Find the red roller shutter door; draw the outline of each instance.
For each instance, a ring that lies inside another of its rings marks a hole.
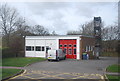
[[[59,48],[66,52],[66,58],[75,59],[76,59],[76,52],[77,54],[76,50],[77,52],[76,47],[77,49],[76,44],[76,39],[60,39],[59,42]]]

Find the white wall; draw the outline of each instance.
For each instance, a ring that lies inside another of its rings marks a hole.
[[[28,57],[35,57],[35,51],[29,51],[25,51],[25,56]],[[33,40],[26,40],[25,42],[25,46],[35,46],[35,41]],[[24,49],[26,50],[26,48]]]
[[[56,49],[58,45],[57,44],[57,40],[55,39],[26,39],[26,46],[44,46],[45,48],[45,50],[43,51],[35,51],[35,48],[34,51],[26,51],[25,54],[26,57],[46,57],[46,46],[48,46],[52,49]]]
[[[46,46],[44,47],[48,46],[52,49],[59,49],[59,39],[77,39],[77,59],[80,59],[80,37],[78,36],[74,37],[76,36],[71,37],[73,36],[70,37],[68,36],[61,37],[63,36],[58,37],[60,36],[54,37],[34,37],[36,36],[30,37],[28,36],[26,39],[26,44],[25,42],[26,46]],[[45,47],[45,51],[34,51],[36,50],[32,51],[26,51],[25,54],[26,57],[44,57],[45,59],[46,55],[46,49]]]
[[[80,38],[78,36],[77,41],[77,46],[76,44],[77,48],[77,57],[76,57],[79,61],[80,57],[80,45],[81,47],[80,42]]]

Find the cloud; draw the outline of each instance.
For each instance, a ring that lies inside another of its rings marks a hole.
[[[108,24],[112,24],[115,19],[116,14],[117,12],[115,7],[114,9],[114,5],[117,3],[101,2],[102,3],[94,2],[29,2],[25,3],[19,3],[19,5],[15,5],[22,14],[27,18],[29,22],[32,21],[30,24],[37,24],[42,25],[47,28],[48,28],[50,32],[52,31],[56,31],[56,33],[61,34],[66,34],[67,31],[72,30],[77,30],[79,26],[80,25],[85,23],[86,22],[93,20],[93,17],[96,16],[101,16],[103,20],[108,26]]]

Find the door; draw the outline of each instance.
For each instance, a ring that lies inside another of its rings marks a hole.
[[[51,49],[49,46],[46,46],[46,59],[48,56],[48,50]]]
[[[63,50],[63,51],[66,55],[66,58],[75,59],[76,59],[76,50],[77,52],[76,47],[76,39],[60,39],[59,42],[59,48]]]

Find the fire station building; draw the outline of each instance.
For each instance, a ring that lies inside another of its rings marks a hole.
[[[78,60],[82,59],[82,54],[85,52],[89,54],[89,55],[91,59],[94,55],[94,46],[95,41],[94,37],[89,36],[77,35],[63,35],[59,36],[26,36],[25,41],[25,56],[28,57],[41,57],[46,58],[47,56],[47,51],[50,49],[62,49],[66,54],[66,58],[74,59],[78,59]]]

